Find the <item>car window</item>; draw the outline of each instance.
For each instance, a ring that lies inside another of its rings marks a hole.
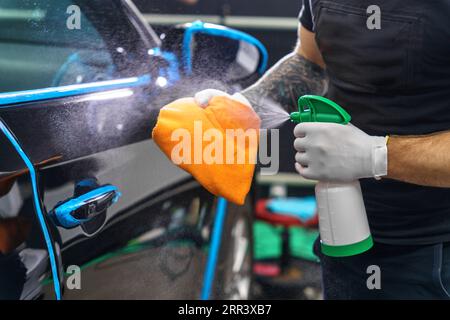
[[[114,64],[101,35],[90,20],[92,16],[87,14],[84,6],[79,4],[84,1],[56,0],[0,0],[0,93],[76,84],[111,79],[114,73]]]

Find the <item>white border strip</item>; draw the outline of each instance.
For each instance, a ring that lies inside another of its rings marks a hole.
[[[0,8],[0,20],[35,20],[39,21],[44,19],[46,16],[46,10],[34,9],[36,10],[25,10]]]
[[[172,25],[195,21],[196,20],[200,20],[204,22],[219,24],[235,28],[254,29],[279,30],[297,30],[299,22],[297,18],[279,17],[248,16],[233,16],[221,17],[217,15],[188,15],[166,14],[143,14],[145,20],[151,25]]]
[[[308,180],[302,177],[297,173],[279,173],[275,175],[268,175],[256,174],[256,180],[259,184],[266,185],[279,184],[289,186],[313,186],[318,182],[313,180]]]

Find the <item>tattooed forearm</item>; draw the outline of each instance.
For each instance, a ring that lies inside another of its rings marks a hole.
[[[326,90],[326,78],[324,70],[317,65],[307,60],[299,54],[294,52],[288,55],[282,59],[273,67],[256,83],[242,92],[249,100],[257,113],[265,113],[275,106],[280,106],[285,110],[289,112],[296,110],[298,98],[305,94],[323,94]]]

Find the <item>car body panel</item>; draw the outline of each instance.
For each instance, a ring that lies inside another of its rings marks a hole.
[[[53,242],[52,252],[57,258],[56,262],[63,287],[70,275],[62,276],[70,264],[82,267],[81,289],[70,290],[64,287],[64,298],[75,299],[164,298],[199,297],[202,283],[198,281],[204,269],[205,254],[204,247],[207,242],[215,198],[204,190],[183,171],[174,166],[158,149],[150,138],[161,101],[157,96],[163,92],[154,86],[150,55],[146,52],[156,45],[152,34],[145,42],[141,36],[150,34],[147,28],[140,28],[134,23],[135,32],[142,43],[133,45],[128,52],[148,61],[132,60],[136,65],[147,63],[148,67],[117,72],[115,78],[73,85],[68,77],[57,75],[56,87],[0,94],[0,117],[19,142],[26,154],[34,164],[51,159],[38,169],[39,197],[45,211],[45,224]],[[121,199],[104,213],[103,221],[67,229],[56,225],[48,213],[60,202],[73,196],[77,183],[86,179],[95,179],[100,184],[112,184],[122,192]],[[35,221],[33,232],[40,242],[33,245],[29,234],[24,246],[5,258],[5,265],[21,265],[17,270],[29,269],[26,264],[36,264],[33,288],[26,298],[54,298],[48,251],[43,243],[41,231]],[[19,207],[14,214],[9,206],[6,211],[16,218],[24,215],[33,216],[34,212],[30,204],[33,194],[24,164],[8,141],[2,141],[2,172],[9,173],[24,171],[18,183],[2,198],[2,202],[14,204]],[[114,1],[119,17],[129,17],[134,11],[126,2]],[[109,255],[119,255],[126,258],[124,262],[113,262],[116,267],[100,268],[98,262],[107,263]],[[131,245],[134,256],[141,254],[138,263],[127,262]],[[18,193],[29,206],[22,206],[12,197]],[[123,61],[116,57],[115,68],[120,69]],[[117,39],[105,39],[105,45],[112,41],[117,47]],[[179,269],[182,260],[186,261],[188,267]],[[71,72],[64,63],[59,70]],[[138,21],[138,17],[132,16],[128,21]],[[17,279],[17,288],[25,284]],[[18,298],[17,293],[4,298]],[[141,53],[131,52],[137,48],[141,49]],[[136,283],[134,290],[129,284]]]
[[[28,62],[14,75],[13,66],[4,66],[11,76],[11,81],[0,87],[0,120],[5,129],[0,134],[0,229],[17,231],[0,240],[0,298],[13,299],[184,299],[209,298],[221,239],[221,222],[216,220],[217,214],[224,220],[226,201],[209,193],[184,171],[172,164],[150,138],[160,107],[186,91],[174,89],[172,80],[186,87],[185,80],[174,74],[176,64],[172,60],[167,66],[158,38],[140,16],[131,1],[123,0],[101,1],[65,0],[57,4],[48,0],[41,0],[32,5],[43,5],[48,12],[62,12],[68,4],[76,4],[82,9],[84,20],[88,20],[89,42],[78,34],[79,43],[68,45],[66,29],[61,36],[49,32],[56,37],[33,42],[3,40],[0,32],[0,47],[9,48],[1,58],[19,63]],[[122,196],[93,218],[74,227],[62,227],[55,218],[53,209],[78,195],[105,185],[115,186]],[[9,53],[21,50],[32,50],[14,57]],[[163,86],[157,80],[162,76],[169,78]],[[30,60],[33,54],[38,54],[33,64]],[[8,243],[13,238],[17,243]]]

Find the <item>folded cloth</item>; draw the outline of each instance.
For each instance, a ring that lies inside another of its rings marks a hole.
[[[303,197],[295,198],[297,197],[287,198],[277,198],[269,200],[266,205],[267,209],[276,214],[281,214],[286,215],[293,216],[299,219],[303,222],[305,222],[311,219],[315,216],[316,212],[316,201],[314,196],[306,196],[308,197]]]
[[[237,204],[242,205],[251,186],[256,160],[259,138],[260,119],[251,107],[225,96],[217,96],[212,98],[206,108],[200,107],[193,98],[184,98],[171,103],[161,109],[157,122],[152,133],[152,138],[169,159],[190,174],[209,191],[215,195],[223,197]]]

